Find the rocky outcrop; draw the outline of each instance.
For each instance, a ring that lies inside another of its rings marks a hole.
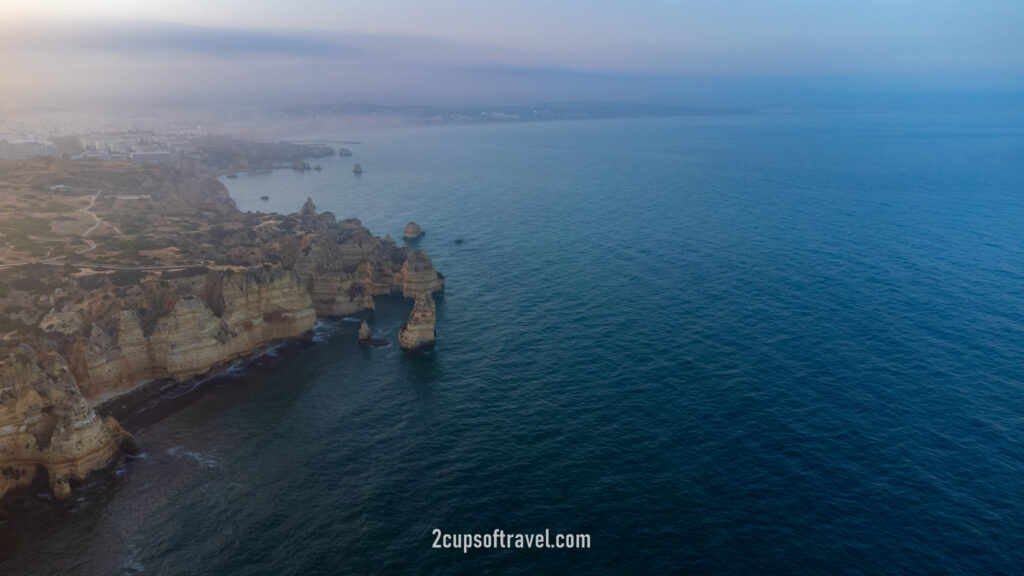
[[[0,458],[0,498],[16,487],[29,485],[41,474],[45,474],[52,491],[59,499],[70,496],[72,482],[85,480],[92,472],[115,465],[122,458],[122,446],[131,446],[131,437],[111,418],[101,420],[82,395],[68,366],[62,357],[53,352],[37,355],[35,349],[22,344],[19,349],[0,360]]]
[[[372,331],[366,321],[364,320],[361,325],[358,335],[358,341],[360,346],[364,348],[375,347],[385,347],[389,344],[387,340],[372,338]]]
[[[412,250],[409,254],[402,266],[400,277],[402,282],[401,289],[404,297],[413,298],[420,294],[426,294],[443,293],[444,287],[444,278],[436,269],[428,254],[422,250]]]
[[[13,488],[30,484],[44,471],[55,496],[69,496],[72,483],[117,462],[124,446],[131,445],[131,438],[113,419],[101,420],[92,405],[152,379],[182,381],[208,372],[215,367],[250,354],[276,340],[291,339],[310,333],[317,316],[308,291],[303,287],[296,272],[277,266],[237,272],[210,273],[167,280],[149,280],[116,299],[108,291],[82,303],[76,316],[66,312],[46,314],[40,325],[59,342],[67,341],[68,364],[56,350],[38,356],[26,345],[0,362],[0,499]]]
[[[237,273],[223,279],[224,312],[218,317],[206,302],[196,296],[187,296],[178,301],[169,315],[160,319],[149,341],[151,368],[179,381],[207,372],[214,367],[249,354],[275,340],[296,338],[310,331],[315,323],[316,315],[308,294],[301,286],[296,274],[278,269],[257,272]]]
[[[78,341],[72,354],[72,364],[84,395],[91,399],[101,398],[124,391],[142,382],[158,378],[168,378],[180,381],[206,372],[214,367],[252,353],[272,341],[299,337],[312,329],[316,315],[308,294],[299,283],[297,275],[280,267],[227,274],[210,274],[195,282],[184,281],[177,287],[194,290],[193,294],[171,297],[167,313],[157,320],[151,334],[147,337],[135,312],[129,309],[120,311],[114,337],[104,329],[102,323],[93,323],[88,339]]]
[[[428,293],[417,296],[411,313],[408,320],[401,328],[399,335],[399,342],[402,349],[408,351],[428,351],[434,349],[435,339],[436,312],[434,298]]]
[[[292,266],[309,292],[318,315],[327,316],[348,315],[374,309],[374,296],[400,292],[406,297],[413,297],[421,291],[443,292],[444,279],[425,252],[418,250],[411,251],[398,247],[392,239],[374,237],[356,218],[337,222],[330,213],[317,215],[311,201],[307,201],[300,215],[309,230],[298,239]]]
[[[111,273],[88,271],[75,275],[52,265],[14,272],[25,289],[5,285],[6,298],[19,301],[17,318],[9,314],[6,319],[22,328],[0,335],[0,498],[13,488],[27,485],[44,473],[55,494],[67,497],[74,482],[117,462],[131,438],[114,420],[101,420],[92,407],[152,380],[185,381],[253,353],[276,340],[294,339],[310,333],[318,316],[350,315],[374,309],[374,296],[397,293],[416,300],[412,314],[400,334],[403,349],[422,350],[433,348],[435,318],[434,294],[444,293],[444,279],[425,252],[396,246],[394,239],[375,237],[355,219],[339,221],[330,213],[318,213],[311,199],[295,215],[240,216],[215,187],[191,184],[154,188],[179,210],[194,200],[218,223],[181,240],[174,248],[191,261],[207,261],[207,266],[155,272],[128,269]],[[388,346],[387,340],[375,340],[365,323],[359,341],[369,346]],[[10,345],[12,334],[34,347]],[[247,217],[258,225],[244,225]]]
[[[409,222],[404,230],[404,238],[407,240],[412,240],[420,238],[425,235],[424,231],[420,226],[413,222]]]
[[[374,296],[399,293],[408,298],[444,292],[444,280],[425,251],[397,247],[393,240],[375,237],[355,219],[338,222],[330,213],[317,214],[311,198],[293,217],[297,225],[293,236],[271,231],[245,250],[259,250],[280,264],[239,271],[201,271],[168,279],[151,278],[128,290],[121,298],[104,291],[81,303],[81,310],[47,314],[41,326],[75,337],[67,357],[84,396],[95,402],[126,391],[145,381],[168,378],[181,382],[253,352],[275,340],[296,338],[310,331],[317,317],[357,314],[375,309]]]
[[[316,208],[314,203],[310,197],[307,197],[307,199],[298,213],[300,217],[307,217],[316,215]]]
[[[158,375],[159,371],[152,369],[148,341],[143,334],[139,319],[133,310],[122,310],[117,314],[116,339],[107,333],[99,323],[92,324],[89,339],[81,338],[75,343],[70,358],[72,368],[83,394],[88,398],[124,391],[141,382],[147,381]]]

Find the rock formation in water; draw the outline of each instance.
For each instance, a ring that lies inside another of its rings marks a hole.
[[[409,222],[404,230],[404,238],[407,240],[411,240],[420,238],[425,235],[424,231],[420,226],[413,222]]]
[[[434,297],[429,293],[425,293],[417,296],[411,313],[408,320],[401,328],[399,335],[399,341],[402,349],[408,351],[428,351],[433,349],[435,344],[435,336],[436,314]]]
[[[275,341],[309,336],[317,317],[354,314],[374,309],[374,296],[396,293],[416,300],[413,315],[403,332],[403,342],[419,350],[433,343],[434,307],[432,293],[443,293],[444,279],[425,252],[396,246],[393,239],[375,237],[355,219],[337,221],[331,213],[318,213],[311,199],[295,215],[244,215],[235,209],[220,184],[185,180],[176,186],[154,183],[152,203],[136,202],[117,209],[139,211],[139,215],[119,213],[119,219],[150,218],[152,230],[172,230],[166,244],[182,262],[207,262],[203,265],[160,271],[33,265],[4,269],[0,282],[0,386],[0,497],[44,474],[57,497],[68,497],[73,483],[117,463],[131,439],[113,419],[101,420],[94,407],[145,382],[183,382],[252,354]],[[179,217],[162,219],[160,209],[179,216],[192,209],[198,225],[185,232],[175,230]],[[165,239],[152,234],[146,241],[160,249]],[[110,240],[112,258],[124,242]],[[387,341],[369,339],[370,345],[387,345]]]
[[[401,290],[404,297],[413,299],[422,294],[433,294],[438,293],[443,294],[444,288],[444,277],[436,269],[428,254],[422,250],[413,250],[408,253],[398,276],[401,281]]]
[[[363,170],[360,164],[356,163],[354,166],[353,171],[354,174],[360,174],[364,171]]]
[[[358,342],[360,346],[364,348],[378,347],[384,347],[388,346],[389,342],[383,339],[374,339],[372,336],[372,330],[364,319],[361,325],[358,335]]]

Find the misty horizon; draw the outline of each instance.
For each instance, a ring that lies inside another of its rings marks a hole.
[[[275,107],[367,102],[380,105],[495,106],[570,101],[632,103],[717,109],[823,109],[1017,107],[1024,101],[1024,50],[1015,31],[1024,11],[1013,3],[991,2],[968,6],[935,2],[890,10],[838,5],[828,14],[803,1],[772,10],[740,2],[725,8],[649,4],[630,11],[603,5],[591,9],[537,8],[534,19],[505,15],[504,25],[489,23],[457,3],[441,3],[431,18],[400,18],[401,7],[370,10],[385,23],[340,17],[356,8],[306,3],[289,10],[263,8],[227,21],[175,12],[178,23],[156,18],[153,11],[118,9],[95,3],[91,17],[58,3],[43,13],[14,9],[0,21],[0,100],[4,109],[157,106],[180,107]],[[615,18],[632,18],[638,25],[616,31]]]

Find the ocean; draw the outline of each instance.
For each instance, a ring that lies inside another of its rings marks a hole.
[[[71,508],[43,503],[27,518],[0,569],[5,574],[147,575],[508,574],[990,574],[1019,572],[1024,564],[1024,119],[1021,113],[895,113],[765,114],[365,130],[336,136],[355,156],[312,159],[323,171],[245,174],[225,182],[241,210],[295,212],[309,196],[320,210],[358,219],[374,233],[398,239],[409,220],[427,230],[416,246],[427,250],[448,283],[438,309],[437,350],[425,356],[400,353],[396,333],[412,305],[399,299],[382,299],[370,325],[391,347],[365,350],[356,346],[357,323],[336,318],[319,322],[314,342],[282,345],[172,400],[167,409],[128,420],[145,452],[112,480],[91,484]],[[589,534],[590,549],[435,549],[435,528],[449,534],[536,533]]]

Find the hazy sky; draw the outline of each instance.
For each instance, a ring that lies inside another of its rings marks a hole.
[[[852,102],[859,95],[1020,93],[1024,82],[1024,0],[736,0],[608,1],[385,0],[354,2],[347,0],[176,0],[172,1],[0,0],[0,97],[6,102],[62,102],[74,99],[160,98],[185,101],[203,99],[285,102],[477,103],[564,100],[636,101],[714,106],[801,105],[817,101]]]

